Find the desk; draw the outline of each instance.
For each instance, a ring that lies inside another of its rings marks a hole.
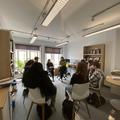
[[[120,95],[120,78],[119,80],[120,76],[119,78],[111,75],[106,77],[106,81],[111,84],[111,92],[117,95]]]
[[[113,85],[120,87],[120,78],[119,80],[120,77],[116,77],[111,75],[106,77],[106,81]]]
[[[106,81],[110,83],[112,85],[111,88],[111,92],[115,94],[120,95],[120,78],[119,80],[120,77],[116,77],[111,75],[112,76],[107,76],[106,79]],[[115,109],[120,110],[120,100],[118,99],[114,99],[110,100],[111,105],[115,108]]]

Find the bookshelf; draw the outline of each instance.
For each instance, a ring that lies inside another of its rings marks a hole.
[[[11,63],[10,64],[11,76],[14,77],[14,43],[12,38],[11,36],[10,43],[10,59]]]
[[[105,44],[96,44],[98,45],[84,46],[83,54],[83,58],[87,61],[92,60],[94,61],[95,60],[99,62],[100,64],[100,68],[104,71],[105,57]]]
[[[14,69],[14,49],[13,44],[14,46],[13,40],[12,40],[10,35],[10,31],[4,30],[0,30],[0,57],[1,55],[0,62],[0,82],[2,82],[2,79],[9,78],[13,77]]]

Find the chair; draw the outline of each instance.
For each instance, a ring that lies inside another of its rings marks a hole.
[[[91,118],[90,114],[87,103],[86,99],[89,95],[89,83],[86,83],[82,84],[74,84],[72,88],[72,94],[71,95],[67,92],[70,98],[73,100],[74,104],[74,108],[75,108],[75,104],[78,102],[81,103],[79,102],[84,101],[86,105],[87,111],[90,119],[90,116]],[[80,107],[76,106],[78,107],[78,111]]]
[[[98,88],[90,87],[89,88],[91,91],[96,93],[98,97],[100,105],[101,103],[100,97],[101,95],[101,89],[104,78],[104,76],[101,76],[101,79],[99,80],[99,84]]]
[[[45,98],[41,96],[40,91],[40,89],[39,88],[31,89],[29,87],[29,92],[28,96],[31,100],[32,101],[30,107],[26,120],[30,119],[29,118],[30,113],[33,105],[34,104],[40,105],[42,108],[42,120],[46,119],[45,118],[45,109],[44,111],[45,107]]]

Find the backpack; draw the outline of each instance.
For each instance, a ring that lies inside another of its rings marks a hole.
[[[65,119],[68,120],[72,120],[72,118],[74,114],[73,109],[74,105],[73,101],[69,100],[70,99],[65,99],[62,104],[62,113]]]
[[[47,120],[52,114],[52,110],[50,106],[46,103],[45,106],[45,120]],[[37,106],[37,111],[38,115],[40,118],[41,120],[42,118],[42,107],[38,105]]]
[[[105,98],[102,96],[100,96],[100,100],[99,102],[99,98],[96,93],[91,93],[93,94],[89,94],[88,98],[86,99],[88,103],[96,107],[96,108],[100,106],[105,104]]]

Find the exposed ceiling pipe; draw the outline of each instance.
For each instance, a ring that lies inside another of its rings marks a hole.
[[[55,37],[47,36],[39,34],[36,35],[38,36],[51,39],[61,40],[63,40]],[[15,32],[26,34],[32,34],[27,32],[15,30],[10,30],[12,33],[12,31]]]
[[[120,2],[119,2],[115,4],[99,12],[94,15],[93,15],[91,20],[94,21],[95,17],[96,17],[103,13],[116,6],[120,4]]]
[[[86,31],[90,29],[98,27],[104,25],[104,23],[101,23],[87,28],[82,29],[82,31]]]

